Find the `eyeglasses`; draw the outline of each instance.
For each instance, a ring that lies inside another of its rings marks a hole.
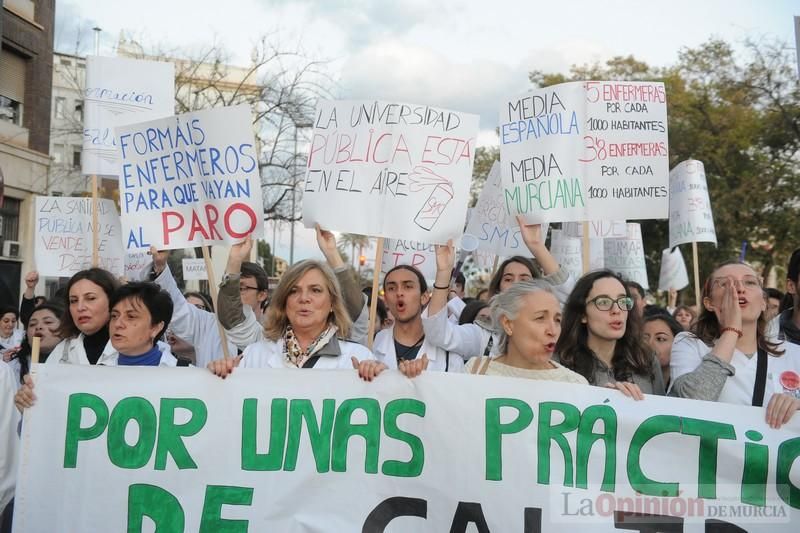
[[[603,311],[608,311],[612,309],[614,303],[616,303],[618,307],[621,311],[630,311],[634,306],[634,302],[632,298],[628,297],[621,297],[616,299],[606,296],[598,296],[590,300],[586,303],[593,303],[598,310]]]
[[[240,293],[243,293],[249,290],[254,290],[256,291],[261,290],[257,287],[254,287],[242,285],[240,285],[239,289]]]
[[[736,288],[743,288],[752,289],[761,288],[761,282],[758,277],[750,275],[744,277],[741,279],[733,279],[725,277],[715,278],[712,279],[711,284],[712,289],[719,287],[726,289],[730,287],[732,282]]]

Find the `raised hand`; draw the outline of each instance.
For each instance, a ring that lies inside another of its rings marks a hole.
[[[332,268],[336,268],[344,264],[338,249],[335,235],[330,231],[322,229],[319,224],[315,224],[316,237],[318,245],[326,260]]]
[[[166,268],[168,259],[170,254],[170,250],[165,250],[159,251],[155,246],[151,246],[149,252],[153,259],[153,269],[156,275],[160,274]]]

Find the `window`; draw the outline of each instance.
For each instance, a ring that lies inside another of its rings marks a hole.
[[[53,161],[56,165],[60,166],[64,164],[64,158],[65,146],[62,144],[54,144],[52,156],[53,157]]]
[[[83,121],[83,102],[81,101],[76,101],[75,104],[74,111],[73,115],[74,119],[82,123]]]
[[[72,162],[73,168],[80,168],[81,166],[81,147],[77,146],[72,146],[73,152],[73,157]]]
[[[66,97],[55,97],[55,117],[61,119],[65,118],[64,109],[65,111]]]
[[[22,107],[21,103],[4,96],[0,94],[0,119],[14,124],[20,126],[22,125]]]
[[[3,202],[3,206],[0,210],[0,215],[3,219],[2,228],[2,241],[8,240],[19,241],[19,217],[21,200],[5,196]]]
[[[0,120],[4,120],[20,126],[22,125],[22,116],[24,100],[26,68],[27,64],[25,59],[4,49],[0,49],[0,83]]]

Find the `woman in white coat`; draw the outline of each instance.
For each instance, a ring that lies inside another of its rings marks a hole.
[[[365,374],[374,360],[373,354],[364,346],[344,340],[350,334],[351,321],[344,304],[337,279],[330,267],[318,261],[306,260],[293,265],[283,276],[273,295],[266,317],[264,329],[264,339],[247,347],[240,357],[215,360],[207,366],[215,374],[224,378],[236,367],[255,368],[263,367],[280,368],[352,369],[367,361],[363,366]]]

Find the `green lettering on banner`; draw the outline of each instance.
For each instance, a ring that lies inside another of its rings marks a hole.
[[[531,407],[522,400],[510,398],[490,398],[485,401],[485,426],[486,480],[495,481],[502,481],[502,441],[503,435],[518,433],[530,425],[533,419],[533,413]],[[513,421],[503,424],[500,419],[500,412],[503,407],[511,408],[517,410],[517,416]]]
[[[206,491],[199,533],[248,533],[248,520],[240,520],[222,519],[221,514],[223,505],[251,506],[253,496],[253,488],[232,486],[224,486],[210,485],[206,487]]]
[[[741,487],[741,502],[753,505],[766,506],[766,486],[769,469],[769,446],[747,442],[745,445],[744,464]],[[763,437],[760,433],[753,430],[745,432],[745,436],[749,439],[756,441],[761,441]]]
[[[588,488],[588,463],[592,447],[598,441],[602,441],[604,445],[604,472],[601,490],[611,492],[615,491],[617,419],[616,412],[608,405],[594,405],[585,409],[581,417],[580,424],[578,429],[576,451],[576,488]],[[600,434],[592,432],[597,421],[603,421],[603,430]]]
[[[321,418],[318,425],[315,411],[311,400],[303,399],[294,399],[290,402],[287,447],[283,470],[288,471],[294,471],[296,467],[302,429],[304,420],[318,473],[329,472],[331,459],[331,441],[335,412],[335,399],[323,399]]]
[[[183,533],[185,529],[185,519],[184,512],[177,498],[169,492],[157,486],[145,484],[134,484],[129,487],[128,498],[127,533],[138,533],[142,531],[143,525],[143,518],[147,515],[154,523],[156,533]]]
[[[561,402],[542,402],[539,407],[538,438],[538,478],[538,483],[546,485],[550,484],[550,455],[551,441],[555,442],[559,447],[564,458],[564,478],[563,485],[568,486],[573,486],[573,461],[571,448],[564,434],[574,431],[578,428],[580,417],[580,411],[573,405]],[[564,416],[564,420],[555,426],[551,424],[553,411],[558,411]]]
[[[207,409],[205,403],[198,399],[188,398],[180,399],[162,398],[160,404],[158,435],[155,463],[155,470],[164,470],[166,466],[167,455],[171,456],[178,469],[196,469],[197,465],[188,452],[183,441],[183,437],[190,437],[196,435],[204,426],[207,420]],[[175,424],[175,412],[178,408],[187,410],[192,414],[185,424]]]
[[[332,470],[336,472],[345,472],[347,463],[347,449],[349,439],[354,436],[360,436],[364,438],[366,443],[364,469],[366,473],[377,473],[381,430],[381,410],[378,401],[372,398],[358,398],[345,400],[339,407],[336,414],[333,438],[333,447]],[[363,411],[367,418],[366,424],[352,424],[352,415],[357,410]]]
[[[157,423],[157,417],[154,408],[146,399],[139,397],[130,397],[122,399],[113,409],[108,424],[107,447],[109,458],[114,465],[120,468],[133,469],[141,468],[147,464],[155,446]],[[135,421],[139,429],[137,440],[134,445],[130,445],[126,442],[125,435],[126,428],[131,421]]]
[[[395,460],[386,460],[382,465],[381,470],[383,474],[398,477],[415,477],[420,475],[423,469],[425,454],[423,442],[418,436],[399,429],[396,419],[402,414],[412,414],[424,419],[426,411],[426,406],[422,401],[414,399],[397,399],[389,402],[384,409],[384,431],[387,437],[405,442],[411,450],[411,458],[406,462]]]
[[[718,446],[718,439],[736,440],[736,434],[733,425],[692,418],[683,418],[681,433],[700,437],[698,472],[698,496],[703,498],[716,499],[716,481]]]
[[[649,478],[643,473],[640,463],[642,449],[650,439],[665,433],[680,433],[681,425],[681,418],[673,415],[657,415],[647,419],[639,425],[630,441],[627,460],[627,475],[631,487],[642,494],[666,497],[673,497],[678,496],[679,483],[658,482]]]
[[[287,409],[288,401],[284,398],[274,398],[271,403],[270,422],[270,434],[268,451],[266,454],[258,453],[257,448],[258,425],[257,416],[258,400],[254,398],[248,398],[243,401],[242,414],[242,429],[241,462],[242,469],[248,471],[276,471],[281,469],[283,458],[287,427]]]
[[[778,449],[778,455],[776,477],[776,487],[778,494],[783,501],[795,509],[800,509],[800,488],[792,483],[790,476],[792,466],[797,458],[800,454],[800,436],[781,443]]]
[[[105,402],[98,396],[86,393],[74,393],[69,396],[67,411],[67,417],[64,459],[64,468],[76,468],[78,445],[80,441],[92,440],[100,436],[108,425],[109,412]],[[95,423],[88,427],[81,427],[82,409],[90,409],[96,417]]]

